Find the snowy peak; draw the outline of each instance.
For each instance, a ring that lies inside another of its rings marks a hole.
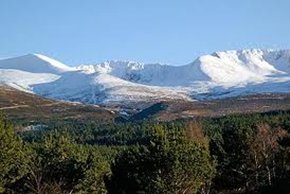
[[[56,60],[40,54],[29,54],[27,55],[21,56],[19,57],[11,58],[0,60],[0,69],[14,69],[28,72],[33,73],[50,73],[57,74],[65,72],[74,70],[74,68],[72,68]]]
[[[125,72],[137,70],[141,70],[144,68],[144,64],[132,61],[120,61],[110,60],[112,61],[107,61],[99,64],[93,65],[82,65],[77,67],[78,70],[82,70],[87,73],[98,73],[115,74],[119,74],[115,72]]]
[[[67,66],[62,63],[48,57],[38,54],[31,54],[15,58],[0,60],[0,84],[6,84],[18,89],[35,93],[44,96],[58,99],[88,103],[98,104],[105,103],[143,102],[158,101],[166,99],[177,100],[189,100],[215,98],[219,98],[227,96],[235,96],[244,94],[268,92],[290,92],[290,50],[273,50],[249,49],[236,51],[237,50],[217,52],[199,57],[193,62],[189,64],[181,66],[175,66],[156,64],[145,64],[132,61],[108,61],[103,63],[90,65],[83,65],[74,68]]]
[[[131,82],[153,86],[166,86],[170,87],[175,86],[187,87],[190,86],[196,82],[211,82],[221,86],[229,87],[242,84],[255,83],[261,83],[266,81],[271,77],[282,77],[290,73],[289,65],[290,63],[290,52],[287,50],[275,50],[249,49],[248,50],[230,51],[216,52],[212,54],[202,56],[190,64],[182,66],[173,66],[157,64],[146,64],[130,61],[108,61],[100,64],[92,65],[84,65],[77,68],[89,74],[92,73],[108,74],[119,78]]]
[[[266,80],[270,77],[280,77],[290,73],[290,67],[289,69],[290,59],[290,50],[277,50],[279,51],[272,50],[248,49],[248,50],[216,52],[210,55],[201,56],[196,60],[195,64],[198,65],[201,71],[211,79],[209,80],[220,84],[228,84],[232,83],[234,85],[238,83],[245,83],[258,82]]]
[[[145,64],[137,62],[131,61],[108,61],[103,63],[92,65],[83,65],[76,68],[79,70],[81,70],[87,73],[107,74],[130,82],[147,85],[154,86],[181,86],[185,84],[184,80],[189,81],[193,79],[195,72],[191,73],[193,69],[188,66],[178,66],[180,67],[175,66],[163,65],[157,63],[155,64]]]

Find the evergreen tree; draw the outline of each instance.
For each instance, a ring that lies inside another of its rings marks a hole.
[[[109,194],[158,194],[162,193],[171,194],[185,193],[190,194],[195,193],[202,187],[207,185],[214,176],[214,165],[209,153],[208,143],[203,139],[199,141],[188,136],[183,132],[179,131],[169,132],[159,126],[155,131],[150,138],[151,140],[150,144],[146,146],[139,146],[125,150],[118,156],[112,164],[111,167],[112,175],[106,179],[106,184]]]
[[[33,149],[36,151],[33,159],[33,164],[30,168],[30,172],[27,181],[27,185],[30,191],[40,194],[67,193],[94,193],[98,194],[105,193],[104,186],[103,177],[109,168],[108,163],[101,155],[97,148],[94,148],[90,146],[76,144],[67,132],[61,132],[53,131],[44,138],[44,141],[33,145]]]
[[[12,126],[2,114],[0,114],[0,193],[8,193],[11,189],[16,190],[16,186],[18,181],[23,178],[23,176],[27,174],[28,170],[29,159],[29,155],[22,142],[14,133]]]

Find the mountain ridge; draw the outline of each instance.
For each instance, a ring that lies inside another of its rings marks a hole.
[[[11,58],[3,59],[0,60],[0,69],[14,69],[26,71],[33,73],[52,73],[57,74],[68,71],[74,70],[74,68],[68,66],[54,59],[53,59],[41,54],[31,53],[33,54],[29,54],[21,56]]]
[[[188,101],[206,99],[211,99],[266,92],[290,92],[290,50],[256,49],[246,49],[244,50],[234,50],[215,52],[209,55],[204,55],[199,57],[190,64],[179,66],[174,66],[157,64],[147,64],[131,61],[109,61],[102,63],[91,65],[83,65],[76,67],[70,67],[60,62],[40,54],[32,54],[14,58],[0,60],[0,83],[25,91],[34,93],[43,96],[58,99],[93,104],[103,104],[131,102],[148,102],[166,100],[184,100]]]

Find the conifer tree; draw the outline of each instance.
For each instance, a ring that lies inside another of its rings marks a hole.
[[[22,141],[14,134],[13,127],[6,118],[6,117],[0,114],[0,193],[7,193],[12,187],[15,191],[16,183],[27,173],[28,169],[29,157]]]
[[[172,194],[177,194],[181,193],[188,194],[196,193],[199,189],[206,186],[214,176],[215,168],[209,153],[208,143],[203,139],[199,141],[185,134],[195,134],[195,132],[175,131],[170,133],[161,127],[157,127],[151,136],[149,145],[130,148],[121,153],[114,161],[111,166],[112,175],[106,179],[106,183],[109,194],[123,193],[130,194],[136,193],[153,194],[161,193]]]

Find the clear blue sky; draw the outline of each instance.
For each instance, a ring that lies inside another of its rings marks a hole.
[[[192,61],[199,55],[221,50],[249,48],[290,48],[290,0],[285,0],[0,0],[0,58],[21,55],[29,53],[41,53],[55,58],[67,64],[74,65],[81,63],[91,63],[100,62],[111,59],[132,60],[144,62],[159,62],[174,65],[186,64]]]

